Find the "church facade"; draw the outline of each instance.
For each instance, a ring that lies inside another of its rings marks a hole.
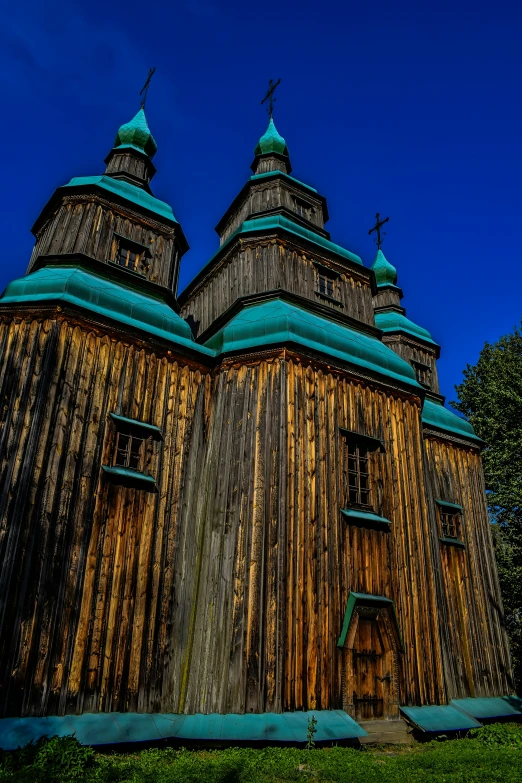
[[[54,193],[34,224],[35,246],[26,275],[9,284],[0,299],[0,718],[116,713],[192,715],[282,714],[301,711],[343,711],[355,721],[398,717],[400,709],[512,695],[513,681],[486,505],[479,441],[469,424],[445,408],[436,377],[439,348],[429,333],[406,317],[396,271],[379,248],[372,267],[330,239],[326,198],[293,175],[287,147],[272,121],[256,147],[251,175],[216,227],[220,248],[178,297],[179,264],[189,246],[170,206],[152,196],[155,143],[142,110],[119,131],[103,175],[76,177]]]

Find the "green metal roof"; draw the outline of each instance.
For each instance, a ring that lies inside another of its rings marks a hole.
[[[75,187],[89,185],[99,187],[128,201],[173,222],[177,222],[170,205],[154,197],[141,188],[123,180],[115,179],[106,175],[75,177],[70,180],[64,187]]]
[[[461,731],[482,726],[475,718],[452,705],[430,705],[421,707],[411,706],[401,706],[400,709],[414,725],[426,732],[431,732],[438,733],[446,731]]]
[[[263,178],[272,177],[275,175],[278,175],[305,188],[314,193],[318,193],[316,189],[280,170],[276,170],[252,175],[249,179],[255,181]]]
[[[410,320],[404,315],[394,310],[375,313],[375,325],[385,333],[390,333],[403,332],[438,347],[427,330],[419,326]]]
[[[452,699],[451,704],[464,711],[478,720],[511,717],[515,717],[519,719],[522,715],[522,699],[514,695],[509,696],[497,697],[481,697],[457,699]]]
[[[350,590],[346,606],[341,633],[337,643],[338,648],[343,648],[345,643],[353,612],[357,605],[368,604],[375,606],[387,606],[392,609],[398,634],[401,641],[401,646],[403,644],[394,602],[393,600],[384,596],[354,592]]]
[[[379,248],[376,256],[371,268],[374,271],[376,280],[378,286],[389,285],[395,285],[397,278],[397,272],[395,267],[390,264],[384,255],[381,249]]]
[[[39,302],[67,302],[143,331],[155,336],[181,345],[208,356],[214,356],[213,351],[197,344],[194,340],[189,325],[163,301],[129,285],[114,282],[100,274],[85,270],[81,266],[49,265],[9,283],[0,299],[0,304],[25,304]]]
[[[86,713],[78,715],[0,719],[0,749],[13,750],[45,736],[66,736],[74,734],[82,745],[115,745],[120,743],[149,742],[171,739],[181,740],[250,741],[306,743],[309,721],[313,715],[317,720],[316,742],[351,739],[368,735],[344,710],[316,710],[308,712],[225,714],[208,714],[112,713]]]
[[[424,401],[422,416],[423,424],[455,434],[477,442],[480,444],[484,441],[477,437],[472,426],[469,422],[447,409],[441,402],[433,400],[427,397]]]
[[[264,154],[275,153],[288,156],[288,149],[285,140],[278,132],[271,117],[265,134],[260,139],[255,149],[255,154],[256,156]]]
[[[157,145],[149,128],[143,108],[141,108],[130,122],[122,125],[119,129],[115,138],[114,147],[132,147],[145,154],[152,159],[157,151]]]
[[[376,338],[308,311],[279,298],[246,306],[205,343],[218,354],[238,351],[249,348],[292,342],[371,371],[389,379],[420,389],[411,366]]]

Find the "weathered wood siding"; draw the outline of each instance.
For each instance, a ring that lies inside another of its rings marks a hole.
[[[170,701],[164,675],[172,646],[178,644],[179,625],[172,622],[176,601],[175,586],[184,576],[173,553],[191,549],[191,539],[180,535],[181,506],[190,515],[199,469],[203,424],[209,408],[209,378],[176,362],[64,321],[3,322],[0,328],[0,394],[5,403],[0,439],[0,696],[2,715],[32,715],[116,709],[150,710]],[[112,411],[158,425],[164,433],[164,441],[148,453],[148,468],[157,479],[157,495],[110,485],[101,478],[100,465],[110,463],[114,435],[108,414]]]
[[[461,505],[464,509],[462,520],[465,549],[459,549],[439,541],[440,530],[437,510],[434,505],[437,522],[434,548],[436,569],[441,595],[441,635],[444,653],[444,666],[449,698],[475,697],[512,693],[514,686],[512,679],[509,652],[503,617],[502,605],[487,509],[481,457],[476,449],[466,449],[443,439],[429,438],[425,441],[428,476],[432,497]]]
[[[28,271],[32,269],[37,258],[42,255],[54,255],[82,253],[105,263],[112,261],[111,255],[114,233],[127,237],[149,248],[151,254],[149,270],[144,276],[151,281],[169,288],[176,294],[179,260],[172,229],[129,209],[114,206],[97,196],[67,196],[39,233],[31,258]]]
[[[398,354],[402,358],[410,363],[417,362],[428,366],[431,370],[430,377],[430,390],[438,394],[440,393],[436,355],[436,351],[416,342],[412,339],[405,336],[391,335],[383,335],[383,342]]]
[[[284,180],[278,179],[269,179],[268,181],[252,184],[244,201],[234,210],[220,236],[220,244],[224,243],[239,225],[256,213],[283,207],[295,213],[297,222],[300,218],[296,211],[296,199],[309,205],[311,209],[309,221],[320,228],[324,228],[323,206],[321,200],[315,197],[313,193],[307,189],[294,187]]]
[[[242,240],[191,293],[189,300],[185,302],[181,296],[183,318],[190,316],[199,324],[199,333],[203,331],[221,315],[240,297],[281,288],[332,308],[367,324],[374,325],[374,316],[369,275],[362,267],[360,275],[357,270],[348,269],[318,253],[307,253],[285,240],[268,238],[263,240],[257,239],[250,242]],[[337,271],[340,276],[336,283],[336,298],[341,302],[338,306],[318,296],[317,268],[313,261],[319,261]]]

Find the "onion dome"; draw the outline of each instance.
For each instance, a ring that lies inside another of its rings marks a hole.
[[[143,108],[141,108],[131,121],[122,125],[119,129],[114,142],[114,148],[132,148],[147,155],[152,160],[157,150],[157,145],[149,128]]]
[[[255,155],[257,156],[265,154],[275,153],[287,156],[289,155],[285,140],[279,133],[276,128],[272,118],[270,118],[268,127],[264,135],[260,139],[255,149]]]
[[[377,286],[388,286],[396,284],[397,276],[397,271],[395,267],[391,265],[384,255],[381,249],[379,248],[375,259],[371,267],[375,274]]]

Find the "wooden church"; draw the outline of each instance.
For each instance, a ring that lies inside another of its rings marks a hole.
[[[486,505],[480,441],[469,424],[446,408],[436,379],[439,347],[426,330],[406,317],[396,271],[379,248],[372,267],[330,239],[326,198],[293,174],[288,149],[272,118],[255,148],[251,174],[217,225],[219,249],[178,296],[179,265],[189,245],[171,208],[151,193],[156,146],[143,109],[118,131],[102,175],[75,177],[55,191],[34,224],[35,245],[26,275],[9,283],[0,300],[0,743],[7,747],[47,733],[73,733],[93,744],[162,737],[303,740],[309,715],[318,717],[318,739],[343,739],[364,734],[358,722],[403,716],[425,730],[459,728],[518,711]]]

